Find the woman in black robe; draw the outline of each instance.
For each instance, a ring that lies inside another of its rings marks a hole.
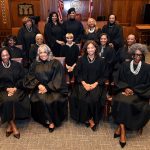
[[[33,24],[32,20],[28,17],[24,17],[23,20],[23,25],[19,30],[17,38],[18,40],[18,44],[22,45],[23,47],[24,59],[25,63],[24,61],[26,67],[28,67],[29,63],[29,52],[31,45],[31,44],[35,44],[35,38],[36,34],[40,33],[40,32],[37,27]]]
[[[104,61],[107,66],[108,82],[107,80],[108,87],[108,91],[107,98],[110,98],[110,96],[108,96],[112,94],[113,82],[113,78],[112,73],[113,75],[114,68],[116,61],[116,54],[114,48],[113,49],[110,45],[109,47],[109,42],[108,35],[106,33],[102,33],[100,36],[99,42],[100,40],[99,52],[98,50],[99,55],[103,60],[104,58]]]
[[[37,34],[35,38],[36,43],[35,44],[31,46],[29,53],[30,64],[35,60],[37,55],[37,51],[40,45],[43,44],[44,40],[43,35],[41,34]]]
[[[122,27],[118,24],[116,22],[116,16],[114,15],[110,15],[109,18],[109,20],[107,24],[103,26],[102,31],[102,32],[107,34],[109,37],[109,45],[115,49],[116,51],[117,52],[119,48],[120,48],[122,47],[124,42],[123,37],[123,32]]]
[[[102,32],[100,28],[98,28],[96,24],[96,20],[93,18],[89,18],[87,22],[87,29],[85,31],[83,38],[83,43],[84,43],[88,40],[93,40],[98,44],[100,44],[100,41],[99,41],[101,33]]]
[[[84,46],[85,52],[84,56],[80,58],[77,64],[75,78],[77,83],[76,84],[70,99],[70,112],[71,118],[78,122],[83,123],[84,123],[88,126],[90,126],[93,131],[96,131],[96,127],[100,120],[102,115],[102,109],[104,102],[105,93],[104,82],[106,77],[105,76],[105,65],[103,61],[98,55],[98,45],[93,41],[87,41]]]
[[[4,41],[4,46],[8,47],[11,55],[11,58],[23,58],[23,53],[22,49],[21,49],[17,47],[16,48],[17,41],[17,37],[12,35],[10,35],[6,37]]]
[[[30,97],[31,101],[31,113],[34,120],[42,124],[47,127],[48,127],[49,131],[49,132],[53,132],[55,127],[60,126],[63,120],[64,121],[67,117],[67,90],[66,83],[65,81],[63,68],[59,61],[53,59],[51,49],[45,44],[39,46],[36,60],[31,66],[29,72],[24,81],[24,86],[32,90],[32,92]]]
[[[8,49],[6,48],[2,48],[0,51],[1,62],[0,63],[0,108],[0,116],[2,123],[7,122],[8,122],[8,126],[6,132],[6,137],[9,137],[13,132],[14,137],[19,139],[20,138],[20,134],[17,128],[15,121],[18,119],[22,119],[26,118],[30,116],[30,105],[28,95],[26,91],[23,87],[23,83],[22,81],[24,77],[24,71],[20,63],[13,61],[10,60],[10,53]]]
[[[113,98],[112,114],[114,118],[114,121],[119,125],[115,132],[114,137],[114,138],[119,137],[120,137],[120,144],[123,148],[126,144],[126,129],[135,130],[137,130],[142,129],[149,120],[150,116],[150,107],[149,103],[150,95],[150,65],[145,63],[142,61],[142,57],[146,48],[141,44],[133,44],[130,49],[133,55],[133,60],[129,62],[125,62],[121,65],[117,75],[116,74],[115,80],[116,90],[116,94]]]
[[[46,44],[50,47],[52,51],[54,56],[58,57],[60,56],[60,52],[61,46],[65,44],[63,40],[64,36],[64,32],[58,18],[58,14],[56,12],[52,12],[52,14],[51,12],[49,16],[48,23],[45,25],[44,34]]]
[[[84,33],[84,29],[82,23],[79,21],[75,19],[76,15],[76,13],[75,8],[70,8],[68,11],[68,17],[69,17],[65,22],[64,20],[63,27],[65,34],[70,33],[72,33],[74,36],[74,41],[76,44],[80,44],[82,38]]]

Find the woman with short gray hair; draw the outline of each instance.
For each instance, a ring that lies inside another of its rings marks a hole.
[[[45,44],[39,46],[37,54],[36,60],[31,66],[29,72],[24,81],[24,86],[32,90],[32,93],[30,97],[31,101],[31,113],[34,120],[42,124],[48,128],[49,132],[53,132],[55,128],[56,127],[61,125],[62,121],[64,121],[67,117],[67,91],[68,93],[67,87],[65,81],[63,68],[59,61],[54,59],[51,51],[49,47]]]
[[[139,130],[143,128],[149,120],[150,112],[150,107],[149,103],[150,95],[150,65],[145,63],[142,59],[147,49],[144,45],[137,43],[131,46],[132,55],[132,59],[130,62],[126,62],[122,63],[119,70],[117,75],[115,77],[116,93],[113,99],[112,114],[114,118],[114,122],[118,124],[118,128],[116,130],[114,134],[114,138],[120,137],[120,138],[119,142],[122,148],[126,145],[126,129],[135,130]]]

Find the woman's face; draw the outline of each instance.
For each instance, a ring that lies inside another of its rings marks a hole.
[[[100,42],[102,46],[105,46],[107,44],[108,40],[106,35],[102,35],[100,39]]]
[[[95,21],[91,19],[92,20],[88,20],[88,26],[91,28],[95,27]]]
[[[14,46],[16,42],[12,39],[10,39],[9,38],[8,45],[12,47],[13,46]]]
[[[87,47],[87,52],[89,56],[95,55],[96,48],[91,42]]]
[[[135,63],[139,63],[142,59],[142,55],[143,56],[141,51],[140,50],[136,50],[134,56],[134,61]]]
[[[29,28],[32,27],[32,21],[30,20],[28,21],[27,21],[25,25]]]
[[[112,25],[115,21],[115,15],[110,15],[109,17],[109,21]]]
[[[129,47],[130,46],[136,42],[135,37],[134,35],[129,35],[127,39],[127,43]]]
[[[2,61],[5,63],[9,63],[8,62],[10,58],[10,56],[7,50],[3,50],[1,54]]]
[[[58,19],[56,14],[53,14],[52,17],[52,21],[54,22],[58,21],[56,20]]]
[[[46,49],[40,49],[39,56],[39,57],[42,61],[46,61],[48,59],[48,55],[46,51],[44,50]]]
[[[43,36],[41,35],[37,36],[36,37],[36,43],[39,45],[43,44]]]

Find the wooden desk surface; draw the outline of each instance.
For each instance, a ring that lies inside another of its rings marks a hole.
[[[136,28],[139,30],[150,30],[150,24],[143,24],[139,25],[136,25]]]

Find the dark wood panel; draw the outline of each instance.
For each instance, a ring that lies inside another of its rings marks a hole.
[[[22,26],[22,20],[23,16],[19,16],[18,13],[18,4],[29,3],[27,4],[32,4],[34,8],[34,16],[39,16],[41,15],[40,10],[40,0],[21,0],[23,1],[17,0],[11,0],[10,3],[10,10],[11,14],[14,14],[10,16],[12,17],[11,18],[12,22],[11,20],[12,24],[12,27],[18,27]]]

